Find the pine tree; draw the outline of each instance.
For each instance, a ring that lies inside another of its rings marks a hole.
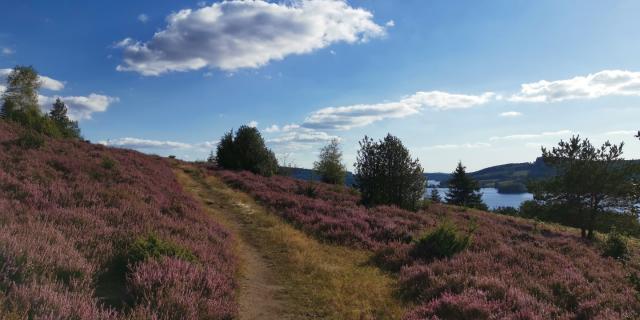
[[[441,203],[442,201],[442,196],[441,198],[439,191],[436,189],[438,188],[432,188],[431,191],[429,199],[434,203]]]
[[[396,205],[404,209],[415,210],[425,191],[425,178],[422,167],[417,159],[412,159],[409,152],[398,138],[389,134],[382,140],[375,142],[366,136],[360,143],[360,148],[355,166],[355,176],[356,184],[362,195],[362,200],[365,205]]]
[[[487,207],[482,200],[482,194],[479,192],[480,188],[478,182],[471,178],[466,172],[466,168],[459,162],[455,170],[452,174],[452,178],[449,181],[449,188],[446,194],[446,202],[450,204],[484,210],[487,210]]]
[[[330,143],[322,148],[319,156],[319,160],[314,163],[314,170],[318,172],[322,181],[326,183],[341,185],[345,183],[346,169],[342,162],[342,153],[337,139],[333,139]]]
[[[68,138],[80,138],[80,130],[77,121],[70,120],[67,114],[68,110],[64,102],[59,98],[57,98],[48,116],[55,124],[58,128],[63,137]]]

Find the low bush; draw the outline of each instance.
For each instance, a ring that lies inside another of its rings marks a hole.
[[[417,240],[413,248],[410,253],[414,258],[425,260],[448,258],[468,248],[471,242],[471,234],[469,233],[462,235],[457,229],[454,224],[448,221],[445,221],[439,225],[436,229],[424,235],[424,236]]]
[[[37,149],[41,147],[45,144],[45,141],[41,134],[38,133],[31,130],[26,130],[21,134],[15,142],[18,146],[24,149]]]
[[[615,259],[622,260],[627,260],[629,252],[626,238],[614,228],[612,228],[608,235],[603,247],[603,255],[607,257],[611,257]]]
[[[171,257],[190,262],[196,262],[196,257],[189,250],[169,241],[160,238],[153,234],[147,235],[149,236],[139,238],[134,242],[129,251],[128,258],[128,262],[133,265],[149,259],[158,259],[162,257]]]
[[[101,162],[101,167],[107,170],[110,170],[116,167],[116,162],[112,159],[108,157],[104,157]]]

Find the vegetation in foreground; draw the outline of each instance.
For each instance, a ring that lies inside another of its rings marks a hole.
[[[598,243],[584,242],[575,231],[561,229],[534,221],[503,216],[471,209],[434,204],[416,213],[386,206],[367,208],[359,204],[359,196],[340,187],[317,183],[313,195],[302,191],[307,182],[279,176],[267,178],[245,172],[218,171],[218,175],[227,183],[248,193],[295,226],[320,240],[336,244],[369,249],[376,253],[373,263],[400,276],[398,294],[415,307],[406,315],[405,319],[429,319],[437,317],[443,319],[622,319],[640,318],[640,304],[633,278],[640,270],[637,249],[631,246],[626,262],[606,256],[606,251]],[[448,247],[445,254],[436,257],[417,254],[425,244]],[[444,221],[454,224],[456,231],[448,227],[437,231]],[[436,236],[421,238],[422,232],[437,232]]]
[[[0,120],[0,248],[0,319],[228,319],[236,316],[235,279],[236,261],[231,251],[228,232],[212,221],[199,205],[183,192],[166,160],[132,151],[113,149],[76,140],[53,139],[19,126]]]

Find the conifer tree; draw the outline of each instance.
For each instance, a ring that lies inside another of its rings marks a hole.
[[[487,207],[482,200],[482,196],[478,182],[469,176],[466,172],[466,168],[459,162],[455,170],[452,174],[452,178],[449,181],[449,188],[446,194],[446,202],[450,204],[484,210],[487,210]]]
[[[442,201],[442,196],[441,198],[439,191],[438,192],[437,188],[432,188],[431,191],[429,199],[433,202],[436,203],[441,203]]]
[[[80,130],[77,121],[70,120],[67,114],[68,110],[64,102],[59,98],[57,98],[48,116],[55,124],[58,128],[63,137],[68,138],[80,138]]]
[[[418,159],[412,159],[409,152],[398,138],[389,134],[382,140],[376,142],[366,136],[360,143],[361,148],[358,152],[357,162],[355,164],[355,175],[356,185],[362,195],[362,200],[365,205],[373,206],[378,205],[396,205],[404,209],[413,210],[417,209],[419,201],[424,197],[426,179]]]

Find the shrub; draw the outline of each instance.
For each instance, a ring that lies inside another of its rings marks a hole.
[[[16,141],[16,145],[20,146],[21,148],[28,149],[37,149],[43,146],[45,142],[43,136],[31,130],[26,130],[20,135]]]
[[[159,238],[155,235],[151,234],[147,236],[139,238],[134,242],[129,251],[128,258],[128,262],[133,265],[133,264],[150,259],[158,259],[162,257],[171,257],[190,262],[196,261],[196,257],[188,250],[171,242]]]
[[[304,186],[299,188],[297,192],[298,194],[303,195],[310,198],[316,198],[317,194],[317,192],[316,188],[313,184],[312,181]]]
[[[603,255],[607,257],[611,257],[620,260],[625,260],[628,256],[629,252],[626,238],[614,228],[612,228],[608,235],[604,245],[603,251]]]
[[[111,170],[111,169],[115,168],[116,164],[115,160],[112,159],[107,157],[103,157],[100,166],[101,164],[101,167],[107,170]]]
[[[439,225],[436,229],[428,233],[419,239],[415,244],[410,254],[415,258],[427,260],[446,258],[451,257],[457,253],[467,249],[471,242],[471,235],[470,233],[462,235],[451,222],[445,221]]]
[[[492,212],[499,214],[513,216],[517,216],[519,213],[518,209],[513,207],[507,206],[501,206],[492,210]]]

